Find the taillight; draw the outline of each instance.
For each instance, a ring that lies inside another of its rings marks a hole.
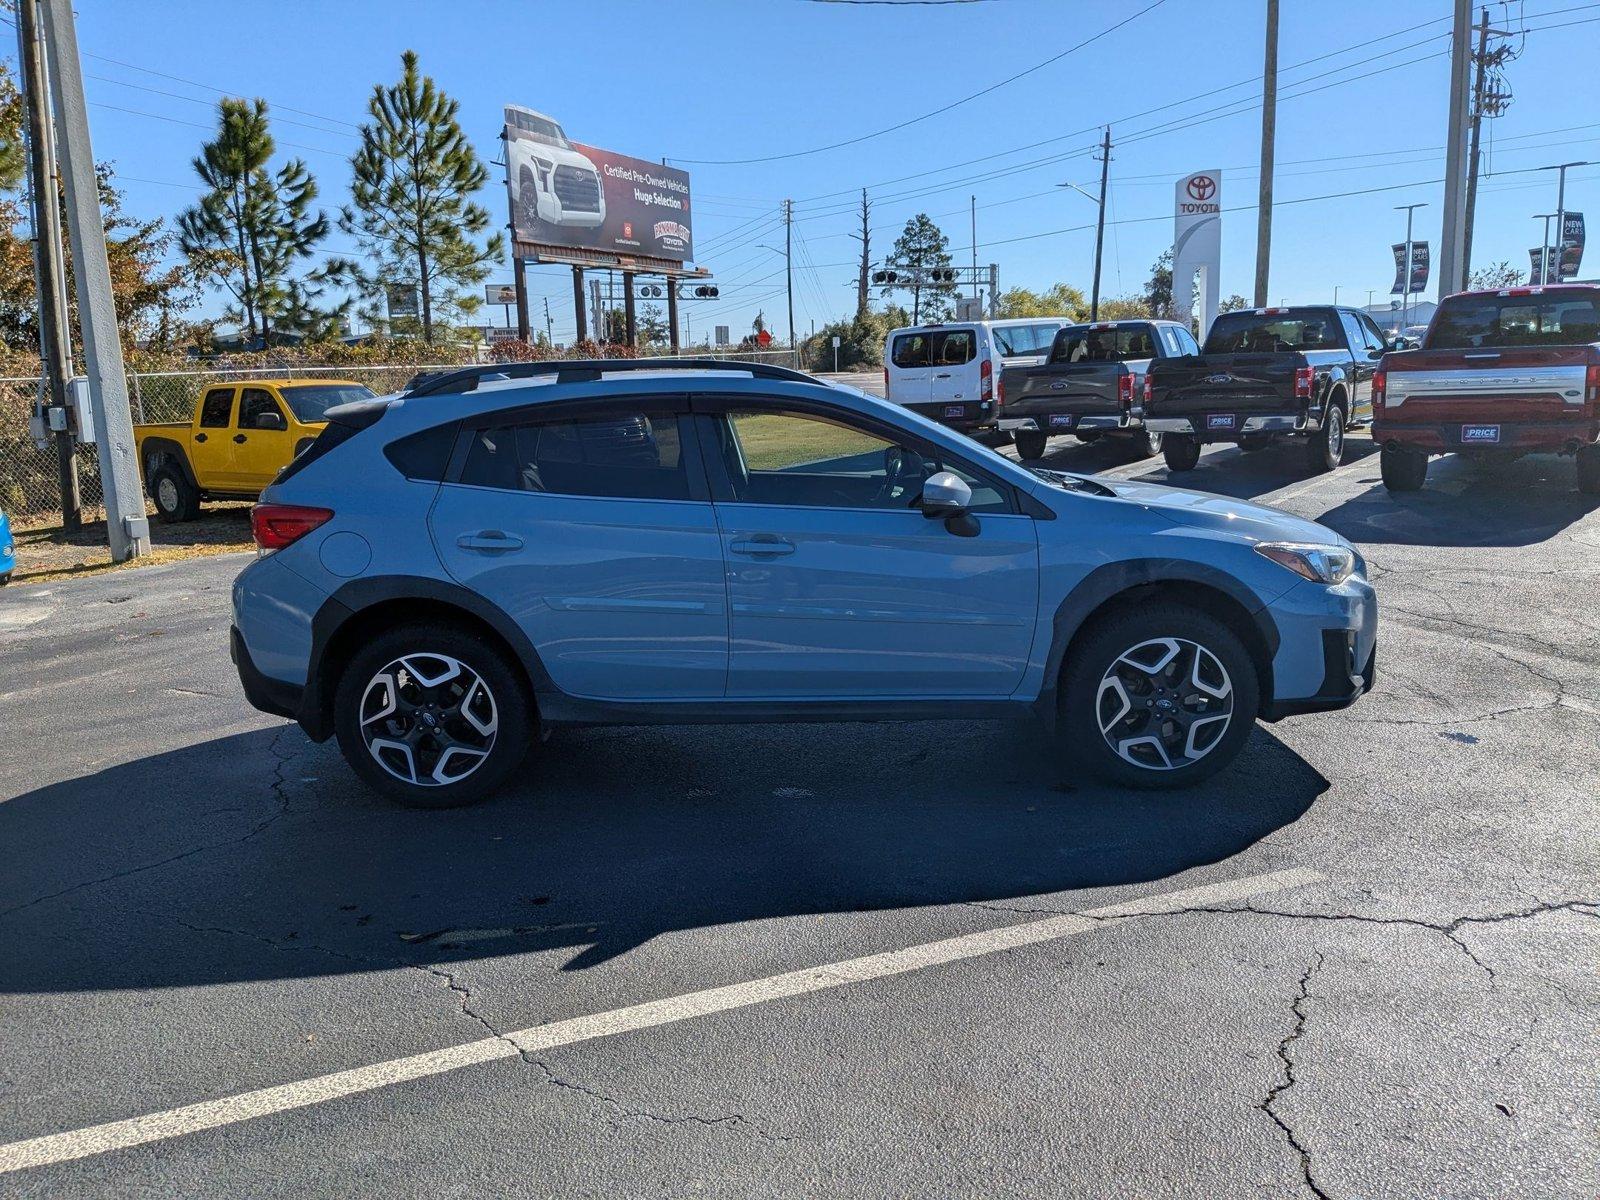
[[[1587,370],[1587,385],[1586,390],[1588,402],[1593,403],[1600,401],[1600,363],[1591,363]]]
[[[985,358],[980,365],[980,399],[986,401],[994,399],[994,384],[992,360]]]
[[[1384,407],[1387,379],[1387,371],[1380,370],[1372,377],[1372,402],[1375,410]]]
[[[265,503],[253,506],[251,513],[252,530],[255,542],[263,550],[271,551],[285,548],[328,521],[334,514],[332,510],[318,507]]]
[[[1143,384],[1143,403],[1147,406],[1151,403],[1153,396],[1153,378],[1149,374],[1145,374]]]
[[[1310,367],[1296,368],[1295,377],[1295,398],[1299,399],[1303,398],[1307,399],[1311,398],[1314,378],[1314,369]]]
[[[1131,374],[1124,373],[1118,377],[1117,396],[1119,403],[1124,411],[1131,410],[1135,392],[1135,381]]]

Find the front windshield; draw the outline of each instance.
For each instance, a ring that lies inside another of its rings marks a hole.
[[[281,393],[292,409],[297,420],[305,425],[326,421],[325,413],[328,408],[347,403],[375,398],[375,392],[362,385],[341,383],[282,387]]]

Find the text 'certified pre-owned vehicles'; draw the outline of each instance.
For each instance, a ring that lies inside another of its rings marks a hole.
[[[1225,498],[1028,469],[888,402],[777,367],[680,360],[673,371],[654,363],[539,363],[469,369],[400,396],[333,409],[327,432],[270,487],[252,513],[261,554],[234,583],[232,651],[247,696],[259,709],[296,718],[314,739],[335,735],[356,773],[402,803],[436,807],[471,802],[515,775],[542,726],[1037,715],[1058,729],[1066,755],[1100,776],[1131,785],[1182,786],[1226,766],[1258,719],[1345,707],[1373,684],[1377,606],[1358,554],[1334,532],[1306,520]]]
[[[1380,446],[1382,477],[1390,491],[1412,491],[1424,485],[1430,454],[1460,453],[1479,458],[1512,458],[1531,453],[1574,454],[1578,486],[1585,493],[1600,494],[1600,285],[1565,285],[1464,293],[1444,299],[1419,349],[1386,356],[1375,384],[1374,438]]]
[[[1066,318],[1029,318],[909,327],[891,331],[886,340],[884,363],[885,396],[894,402],[950,427],[966,431],[993,428],[1000,422],[1004,402],[1002,372],[1009,366],[1044,362],[1058,329],[1069,323]]]
[[[1372,319],[1360,311],[1331,305],[1237,310],[1216,317],[1199,355],[1152,363],[1143,415],[1147,427],[1164,435],[1163,454],[1170,471],[1192,470],[1205,443],[1235,443],[1248,452],[1281,439],[1303,440],[1312,471],[1334,470],[1343,457],[1346,431],[1371,419],[1371,383],[1388,343]]]
[[[312,443],[324,428],[327,408],[372,397],[375,393],[361,384],[335,380],[264,379],[213,386],[202,391],[189,421],[134,425],[135,438],[145,486],[161,520],[172,522],[196,519],[203,499],[254,499],[293,458]]]
[[[1043,456],[1049,436],[1070,433],[1087,443],[1106,435],[1123,440],[1142,457],[1161,451],[1161,435],[1144,428],[1143,405],[1148,366],[1154,360],[1199,354],[1199,348],[1187,327],[1172,321],[1125,320],[1067,326],[1056,333],[1047,360],[1041,365],[1007,367],[1003,375],[1004,410],[998,425],[1012,432],[1021,459],[1033,460]]]

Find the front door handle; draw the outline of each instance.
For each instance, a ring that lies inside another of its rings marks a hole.
[[[497,530],[481,530],[474,533],[461,535],[455,540],[458,547],[467,550],[492,553],[502,553],[520,549],[525,545],[522,538]]]
[[[198,443],[205,443],[208,439],[206,433],[197,433],[194,440]]]
[[[773,535],[759,535],[751,538],[732,541],[729,546],[730,552],[757,558],[773,558],[793,554],[796,548],[794,543]]]
[[[233,441],[237,444],[243,444],[248,440],[246,434],[240,433],[233,436]]]

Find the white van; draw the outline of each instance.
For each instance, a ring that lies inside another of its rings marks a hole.
[[[1074,322],[1065,316],[933,324],[892,330],[886,340],[884,356],[884,393],[890,400],[962,431],[995,426],[1003,400],[1001,377],[1006,366],[1038,365],[1046,360],[1057,330]]]

